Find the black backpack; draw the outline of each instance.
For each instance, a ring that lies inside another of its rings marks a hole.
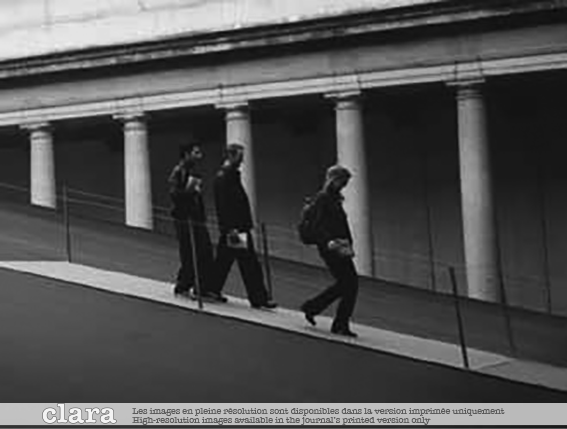
[[[299,237],[302,243],[308,245],[313,245],[317,243],[318,234],[315,216],[316,214],[316,205],[317,199],[315,195],[311,197],[305,197],[303,207],[301,212],[300,221],[298,225],[298,229]]]

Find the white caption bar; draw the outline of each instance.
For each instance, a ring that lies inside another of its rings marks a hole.
[[[384,426],[492,426],[563,426],[567,425],[567,413],[565,404],[534,403],[510,404],[483,403],[437,404],[402,403],[396,404],[367,403],[361,404],[301,404],[252,404],[248,403],[234,404],[133,403],[129,404],[119,403],[69,403],[63,404],[51,403],[13,404],[0,404],[0,426],[60,426],[64,425],[131,426],[221,426],[225,425],[236,426]]]

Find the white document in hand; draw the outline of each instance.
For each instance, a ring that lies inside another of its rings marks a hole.
[[[242,232],[231,235],[229,239],[229,246],[236,249],[247,249],[248,247],[248,236],[245,232]]]

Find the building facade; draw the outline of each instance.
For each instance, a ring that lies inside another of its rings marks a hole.
[[[318,264],[315,252],[299,244],[295,230],[303,198],[319,189],[326,167],[338,161],[355,172],[344,201],[355,237],[359,273],[421,288],[450,291],[449,268],[454,268],[469,297],[496,302],[505,298],[511,304],[558,314],[567,313],[565,248],[567,241],[566,175],[562,163],[567,134],[562,118],[567,60],[567,1],[344,0],[303,2],[293,0],[137,1],[85,2],[71,9],[68,1],[22,2],[23,22],[2,21],[0,44],[0,182],[30,186],[30,203],[55,208],[61,184],[124,201],[124,223],[135,228],[154,229],[160,208],[168,205],[166,177],[177,156],[178,145],[193,138],[203,143],[206,154],[206,183],[210,183],[227,142],[242,142],[247,148],[243,180],[252,198],[256,220],[267,225],[273,255]]]

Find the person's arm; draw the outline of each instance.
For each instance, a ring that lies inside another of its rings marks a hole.
[[[232,200],[232,193],[230,187],[229,177],[227,177],[226,173],[221,171],[214,180],[214,197],[218,223],[221,230],[229,230],[234,228],[231,212]]]
[[[188,179],[187,184],[184,190],[184,192],[189,193],[187,194],[198,193],[201,191],[202,179],[198,176],[194,175],[190,175]]]
[[[324,194],[319,194],[315,203],[315,209],[314,220],[318,238],[317,245],[323,248],[337,253],[346,257],[353,257],[354,255],[351,244],[346,239],[338,237],[333,225],[333,216],[335,216],[334,212],[336,209],[333,202]]]
[[[172,200],[174,204],[177,204],[179,200],[180,184],[181,181],[180,176],[180,171],[179,166],[175,166],[170,174],[168,179],[169,187],[169,193]]]
[[[314,228],[316,232],[318,246],[327,249],[330,242],[335,238],[329,226],[329,204],[328,197],[323,194],[319,194],[315,197],[314,208]]]
[[[170,194],[174,202],[185,196],[189,195],[196,191],[195,187],[188,187],[186,188],[184,183],[182,183],[182,172],[180,167],[176,166],[172,171],[168,179],[169,187]],[[193,176],[188,177],[188,182],[190,182],[190,178]]]

